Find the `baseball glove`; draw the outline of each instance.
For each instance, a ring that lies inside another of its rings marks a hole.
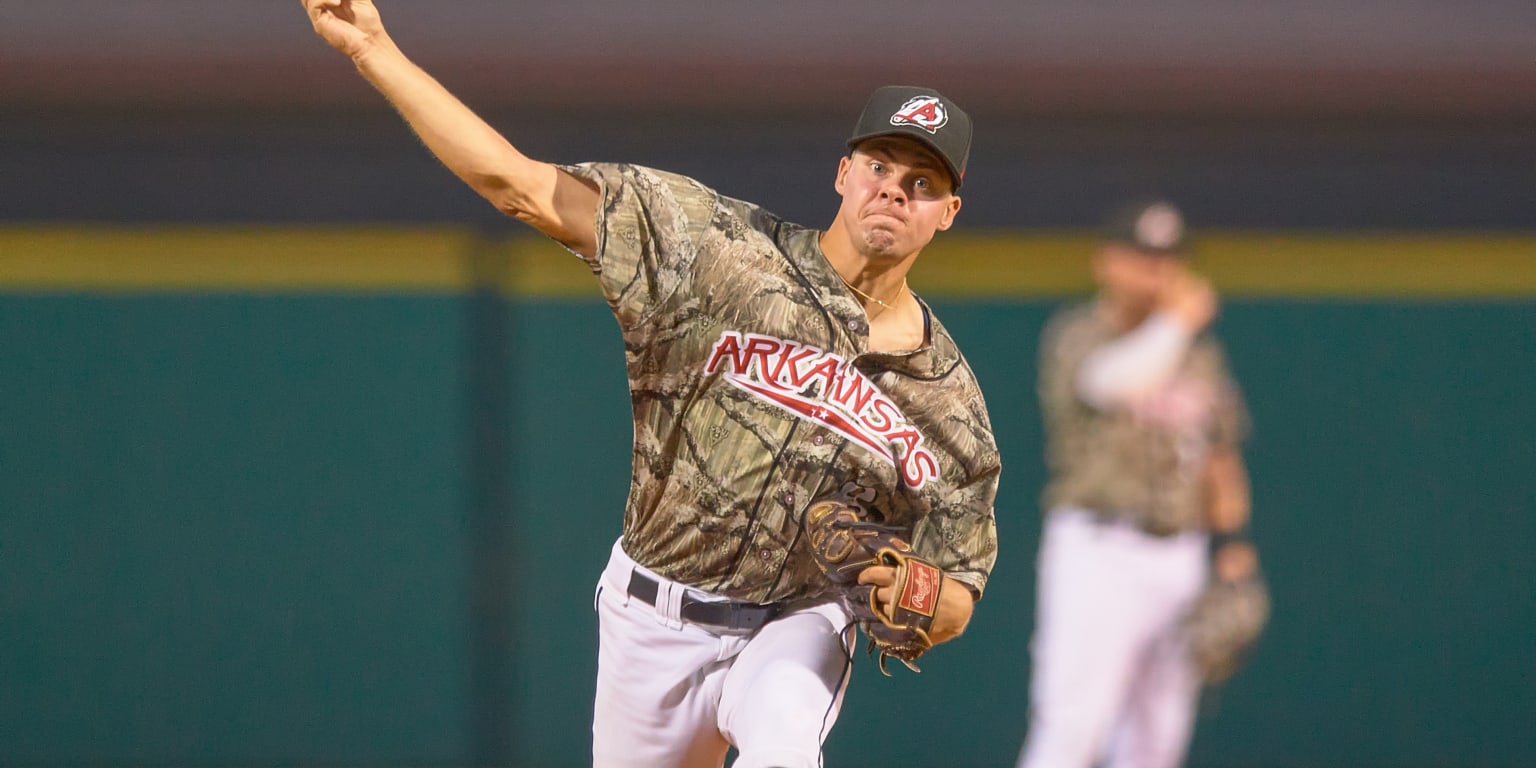
[[[1231,677],[1242,665],[1255,646],[1270,616],[1270,597],[1267,585],[1260,572],[1255,570],[1251,577],[1234,581],[1213,579],[1198,598],[1184,621],[1192,658],[1203,682],[1207,685],[1219,685]]]
[[[829,580],[841,590],[846,604],[869,640],[868,654],[878,656],[879,669],[889,677],[885,660],[892,656],[914,671],[920,671],[914,661],[933,646],[929,635],[945,578],[937,567],[912,553],[911,545],[900,535],[900,529],[871,521],[860,507],[833,498],[814,502],[807,510],[804,525],[813,558]],[[889,602],[878,602],[875,585],[857,583],[861,572],[871,566],[887,566],[895,568],[895,581]]]

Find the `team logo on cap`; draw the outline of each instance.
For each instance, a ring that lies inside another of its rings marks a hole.
[[[947,110],[936,96],[918,96],[910,99],[901,106],[890,119],[891,125],[913,125],[932,134],[948,122]]]
[[[1144,246],[1161,249],[1169,249],[1175,246],[1182,237],[1183,225],[1182,218],[1178,211],[1167,205],[1155,204],[1145,209],[1137,219],[1134,228],[1137,242]]]

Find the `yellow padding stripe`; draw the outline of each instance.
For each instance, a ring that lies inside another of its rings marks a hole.
[[[1273,297],[1401,297],[1410,298],[1511,297],[1536,295],[1536,235],[1371,233],[1367,234],[1222,232],[1199,237],[1192,263],[1228,296]],[[1091,291],[1090,258],[1096,243],[1090,233],[1001,233],[940,235],[920,257],[912,272],[910,284],[925,294],[977,297],[1024,297]]]
[[[464,256],[476,242],[468,232],[445,228],[359,229],[316,228],[188,229],[0,228],[0,288],[9,291],[77,291],[100,292],[198,291],[280,292],[311,291],[366,292],[463,291],[468,285]]]
[[[468,289],[475,273],[499,281],[511,293],[543,297],[596,298],[593,276],[581,261],[543,237],[517,237],[500,244],[481,241],[471,231],[452,228],[216,228],[119,229],[62,227],[0,227],[0,291],[459,292]],[[1493,233],[1337,233],[1221,231],[1200,237],[1195,263],[1228,297],[1312,297],[1495,298],[1536,296],[1536,235]],[[943,232],[918,259],[910,284],[926,297],[1003,298],[1059,297],[1092,289],[1088,262],[1094,245],[1091,233],[1034,231]]]

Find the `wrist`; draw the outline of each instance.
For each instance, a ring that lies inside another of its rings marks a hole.
[[[349,52],[349,57],[359,70],[366,70],[370,64],[376,63],[378,59],[401,55],[401,51],[383,30],[370,35],[365,42],[359,44],[355,50]]]
[[[1209,561],[1215,578],[1221,582],[1234,583],[1252,578],[1258,571],[1258,554],[1248,535],[1246,527],[1230,531],[1212,532],[1209,541]]]
[[[1209,536],[1209,548],[1213,553],[1230,544],[1251,544],[1251,538],[1248,527],[1245,525],[1236,529],[1225,531],[1210,531]]]

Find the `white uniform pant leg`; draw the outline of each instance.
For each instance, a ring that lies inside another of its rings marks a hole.
[[[634,563],[617,545],[598,586],[599,654],[592,731],[593,768],[721,768],[728,746],[716,725],[719,695],[732,657],[746,645],[746,635],[720,635],[698,626],[667,619],[664,611],[628,596],[627,586]]]
[[[1185,541],[1169,540],[1170,550],[1186,550],[1180,555],[1171,555],[1162,572],[1162,603],[1165,607],[1165,624],[1148,644],[1111,739],[1106,768],[1176,768],[1184,763],[1196,719],[1201,683],[1188,649],[1188,643],[1180,624],[1205,582],[1204,538],[1185,536]]]
[[[732,768],[815,768],[821,764],[821,747],[838,715],[851,671],[849,614],[838,604],[825,604],[791,612],[765,625],[736,657],[726,678],[720,709],[720,729],[740,753]]]
[[[1098,540],[1103,530],[1081,511],[1053,510],[1046,517],[1038,555],[1036,622],[1031,647],[1032,673],[1030,692],[1029,728],[1019,768],[1088,768],[1098,759],[1131,676],[1137,644],[1129,641],[1135,630],[1134,611],[1125,605],[1124,575]]]
[[[617,545],[599,584],[597,600],[600,633],[599,664],[593,723],[593,764],[595,768],[720,768],[730,744],[739,749],[734,768],[814,768],[820,764],[822,743],[839,713],[851,667],[847,641],[850,618],[839,604],[825,604],[803,608],[777,618],[752,635],[717,632],[667,617],[667,611],[627,597],[627,583],[635,564]]]
[[[1203,536],[1182,544],[1184,537],[1157,539],[1125,526],[1101,524],[1083,510],[1057,509],[1047,514],[1038,563],[1037,619],[1032,646],[1032,673],[1029,733],[1018,765],[1022,768],[1087,768],[1100,759],[1128,701],[1142,676],[1150,647],[1188,603],[1182,596],[1170,596],[1163,587],[1170,571],[1203,574]]]

